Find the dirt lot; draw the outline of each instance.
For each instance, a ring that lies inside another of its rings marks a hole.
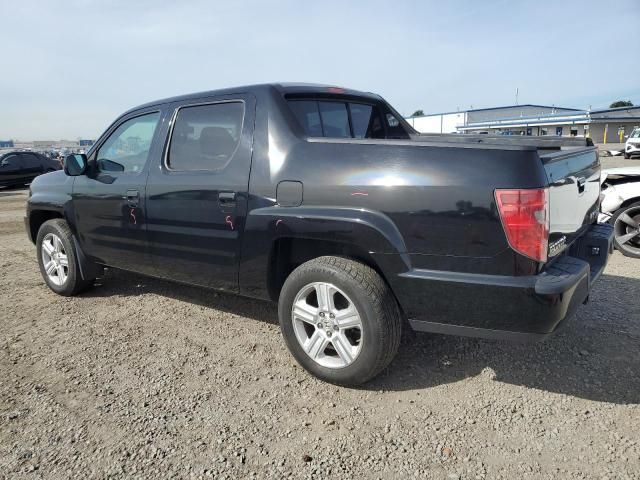
[[[112,271],[99,285],[82,296],[70,299],[56,296],[45,287],[37,268],[34,248],[25,237],[22,224],[25,190],[0,191],[0,278],[2,287],[0,318],[0,478],[166,478],[240,478],[364,478],[512,479],[517,478],[640,478],[640,261],[627,259],[616,253],[590,299],[563,331],[543,344],[525,345],[420,334],[404,342],[398,357],[381,377],[361,389],[338,388],[315,380],[298,367],[283,346],[273,305]]]

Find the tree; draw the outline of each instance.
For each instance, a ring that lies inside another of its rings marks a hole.
[[[627,100],[619,100],[612,103],[611,102],[610,108],[627,107],[632,107],[633,105],[633,103],[631,101]]]
[[[424,116],[424,114],[423,110],[419,109],[421,110],[417,110],[410,116],[413,117]]]

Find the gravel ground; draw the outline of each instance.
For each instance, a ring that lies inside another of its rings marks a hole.
[[[0,191],[0,278],[2,286],[0,318],[0,478],[284,478],[434,478],[439,479],[640,478],[640,303],[640,262],[615,254],[590,299],[566,328],[545,343],[526,345],[432,335],[408,335],[391,367],[376,380],[360,389],[339,388],[315,380],[298,367],[283,346],[274,305],[160,281],[111,270],[100,284],[82,296],[70,299],[57,296],[45,287],[38,271],[34,248],[23,233],[24,190]]]
[[[610,150],[624,150],[624,144],[605,144],[607,145],[600,144],[598,147],[601,153],[600,159],[604,168],[611,168],[635,166],[640,166],[640,158],[636,157],[628,160],[624,159],[624,155],[612,156],[608,156],[608,153],[602,153],[603,151]]]

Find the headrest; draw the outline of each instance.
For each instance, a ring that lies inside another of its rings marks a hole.
[[[236,146],[236,142],[228,131],[222,127],[206,127],[202,129],[199,140],[201,153],[214,156],[221,155],[231,155]]]

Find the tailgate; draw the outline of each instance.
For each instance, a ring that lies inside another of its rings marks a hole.
[[[540,150],[540,157],[543,163],[549,183],[550,219],[549,250],[549,258],[559,254],[569,245],[585,232],[589,226],[597,221],[600,191],[600,164],[596,147],[587,147],[561,150],[544,154]]]

